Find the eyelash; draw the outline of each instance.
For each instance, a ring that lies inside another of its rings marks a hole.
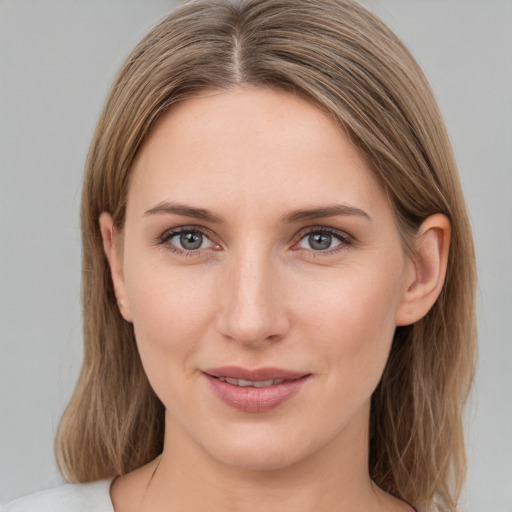
[[[193,250],[181,249],[173,245],[170,241],[173,238],[178,235],[186,233],[196,234],[200,234],[211,241],[212,237],[206,229],[195,226],[183,226],[165,232],[158,240],[159,245],[166,245],[166,248],[171,252],[180,255],[180,256],[191,257],[197,256],[202,253],[205,249],[199,249]],[[213,242],[213,244],[218,245]]]
[[[298,245],[305,238],[314,234],[327,235],[331,236],[339,242],[339,244],[331,248],[323,250],[319,250],[298,248],[294,250],[304,250],[310,253],[314,257],[318,257],[331,255],[339,251],[341,251],[351,247],[354,243],[353,237],[342,231],[332,228],[327,227],[313,226],[299,232],[296,239],[297,240],[294,245]]]
[[[333,228],[313,226],[301,231],[294,236],[294,247],[298,245],[303,239],[314,234],[327,235],[331,236],[339,242],[335,247],[323,250],[316,250],[297,247],[292,250],[303,250],[309,252],[314,257],[320,257],[323,255],[329,255],[351,247],[354,243],[353,237],[346,233]],[[219,248],[219,245],[212,241],[212,237],[206,229],[198,226],[184,226],[167,231],[160,236],[157,241],[159,245],[165,245],[168,250],[181,256],[192,257],[202,254],[206,249],[197,249],[193,250],[181,249],[173,245],[170,240],[178,235],[185,233],[200,234],[208,239],[213,244]]]

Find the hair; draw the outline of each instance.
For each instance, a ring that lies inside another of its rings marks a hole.
[[[119,315],[98,222],[101,212],[110,212],[118,229],[122,231],[132,162],[159,117],[173,105],[206,90],[227,90],[240,85],[279,89],[304,97],[333,117],[366,159],[389,198],[407,251],[421,222],[434,213],[446,214],[451,224],[451,243],[446,280],[438,300],[424,318],[410,326],[397,327],[386,368],[371,403],[369,464],[370,476],[379,486],[422,511],[438,510],[455,511],[467,468],[461,418],[473,376],[476,352],[475,301],[476,276],[472,236],[453,152],[435,98],[419,66],[399,39],[373,14],[353,0],[251,0],[234,3],[224,0],[197,0],[184,3],[155,26],[130,54],[113,84],[100,117],[87,160],[82,196],[84,359],[79,381],[59,426],[55,449],[59,465],[67,480],[84,482],[126,473],[152,460],[163,449],[164,407],[150,387],[139,357],[132,325]]]

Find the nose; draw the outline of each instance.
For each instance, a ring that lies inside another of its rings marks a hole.
[[[234,257],[231,263],[224,269],[222,282],[220,291],[221,297],[220,301],[221,309],[218,319],[219,330],[223,336],[235,341],[244,346],[256,348],[281,339],[286,335],[290,327],[289,315],[287,314],[284,297],[286,292],[281,271],[278,264],[268,255],[253,252],[244,256]]]

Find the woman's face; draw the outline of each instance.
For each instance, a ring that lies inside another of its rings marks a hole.
[[[381,377],[400,315],[412,265],[404,255],[390,205],[362,157],[336,123],[315,106],[293,95],[266,89],[240,88],[227,92],[210,92],[176,106],[160,120],[135,161],[128,197],[125,227],[112,262],[116,293],[126,304],[120,309],[127,320],[132,321],[143,364],[153,388],[166,407],[166,431],[172,431],[172,441],[227,464],[256,469],[280,468],[323,452],[349,451],[366,444],[370,397]]]

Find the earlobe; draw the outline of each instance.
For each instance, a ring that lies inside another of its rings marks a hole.
[[[117,300],[117,304],[121,313],[125,320],[132,322],[132,317],[127,298],[125,281],[124,277],[121,253],[119,245],[119,234],[116,230],[112,216],[108,212],[104,212],[100,215],[99,222],[103,244],[104,251],[109,264],[112,282]]]
[[[436,214],[427,218],[421,225],[417,233],[414,245],[414,255],[412,256],[410,270],[407,277],[401,302],[397,310],[396,321],[397,326],[409,325],[417,321],[426,315],[437,299],[443,287],[447,269],[451,229],[449,219],[444,214]]]

